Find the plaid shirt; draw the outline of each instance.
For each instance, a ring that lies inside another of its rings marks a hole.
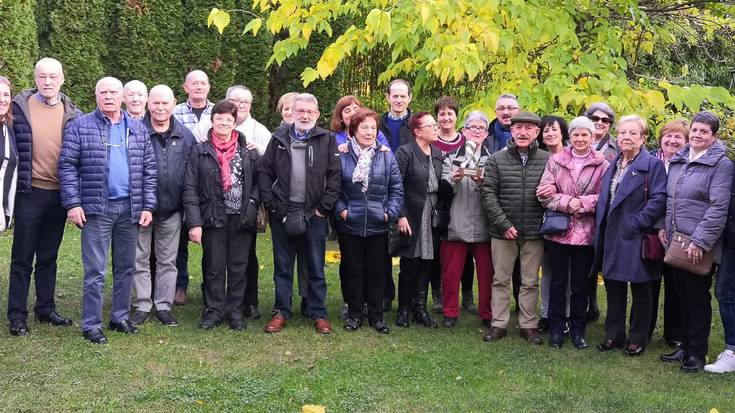
[[[173,114],[176,120],[177,120],[191,131],[193,131],[199,120],[198,120],[191,107],[188,100],[186,102],[176,105]],[[211,101],[207,101],[207,105],[201,116],[209,116],[214,105]]]

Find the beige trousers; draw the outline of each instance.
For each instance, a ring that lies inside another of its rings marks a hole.
[[[543,259],[544,247],[543,240],[509,240],[493,238],[491,243],[492,249],[492,256],[495,273],[492,285],[492,300],[491,304],[493,316],[492,326],[507,329],[509,324],[510,314],[511,281],[516,258],[520,255],[521,275],[521,285],[519,295],[519,303],[520,307],[519,320],[520,328],[526,329],[531,328],[537,328],[538,322],[537,308],[539,285],[539,269]]]

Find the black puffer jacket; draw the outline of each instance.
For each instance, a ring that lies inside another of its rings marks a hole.
[[[503,238],[503,234],[509,229],[514,226],[518,232],[518,239],[538,239],[542,237],[537,233],[545,210],[536,197],[536,190],[545,169],[546,164],[550,156],[548,152],[539,149],[535,139],[529,148],[529,157],[527,162],[524,166],[513,139],[507,143],[507,149],[496,152],[489,158],[485,168],[485,179],[482,189],[482,204],[489,219],[489,228],[491,236],[495,238]]]
[[[323,216],[328,216],[332,211],[335,203],[340,193],[341,183],[341,168],[340,157],[335,140],[330,132],[315,126],[309,133],[306,151],[306,167],[304,212],[308,220],[317,208]],[[293,131],[293,126],[281,126],[274,132],[259,166],[258,177],[262,200],[269,213],[274,217],[281,218],[285,216],[289,205],[291,165],[291,135]]]
[[[188,228],[197,227],[223,228],[226,222],[225,201],[220,169],[212,143],[208,141],[194,145],[188,162],[184,184],[184,191],[183,198],[186,224]],[[258,160],[258,155],[256,149],[248,150],[245,135],[238,131],[238,146],[243,160],[242,164],[243,172],[242,207],[240,215],[240,228],[255,230],[257,210],[260,199],[256,175]]]

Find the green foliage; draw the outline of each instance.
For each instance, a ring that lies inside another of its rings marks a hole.
[[[35,0],[16,0],[14,1],[0,1],[0,51],[0,73],[10,79],[17,91],[30,87],[34,84],[33,77],[33,66],[38,55],[38,41],[35,29],[34,14]]]
[[[106,12],[107,0],[86,0],[81,2],[72,0],[43,0],[43,9],[48,15],[48,20],[41,18],[37,20],[47,23],[39,34],[42,55],[56,58],[64,65],[65,77],[65,85],[61,88],[82,110],[89,111],[95,107],[94,90],[96,82],[105,75],[104,60],[109,58],[105,35],[108,29],[108,20]]]

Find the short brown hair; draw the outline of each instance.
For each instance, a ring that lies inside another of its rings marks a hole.
[[[7,114],[0,116],[0,124],[5,124],[10,127],[13,123],[12,108],[12,102],[8,109]],[[10,91],[11,99],[13,94],[13,86],[11,81],[6,77],[0,75],[0,83],[5,84],[9,87]]]
[[[685,120],[681,119],[678,119],[667,122],[661,129],[659,133],[659,145],[664,135],[671,133],[677,132],[682,134],[685,138],[686,142],[690,141],[688,137],[689,131],[689,125]]]
[[[212,108],[211,113],[211,120],[213,121],[215,114],[231,114],[235,120],[237,118],[238,110],[235,104],[227,100],[221,100],[216,102]]]
[[[342,111],[353,103],[360,107],[364,107],[362,103],[356,96],[352,95],[344,96],[338,100],[333,111],[331,120],[330,127],[333,132],[340,132],[345,131],[346,126],[343,121],[342,116]]]
[[[459,115],[459,105],[457,101],[453,98],[448,96],[443,96],[436,101],[434,107],[434,112],[435,116],[438,116],[438,113],[441,109],[446,108],[450,109],[454,111],[455,115]]]
[[[349,127],[349,132],[350,136],[354,137],[360,124],[366,119],[371,118],[375,120],[378,131],[380,128],[380,117],[377,113],[370,109],[365,107],[361,107],[352,116]]]

